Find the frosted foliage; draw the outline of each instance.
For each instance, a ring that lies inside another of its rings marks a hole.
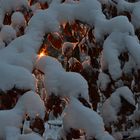
[[[62,47],[62,54],[66,54],[68,51],[73,50],[74,46],[73,44],[69,42],[65,42]]]
[[[104,124],[102,119],[97,113],[90,109],[83,106],[77,99],[73,98],[71,98],[70,104],[68,106],[65,111],[66,115],[65,115],[63,120],[64,126],[64,130],[67,131],[71,128],[78,129],[83,129],[86,133],[87,137],[95,137],[99,140],[103,140],[106,138],[104,137],[109,138],[109,136],[111,140],[113,140],[113,139],[109,134],[105,132],[104,128]],[[81,116],[83,117],[78,117]]]
[[[10,65],[5,63],[1,63],[0,66],[0,88],[2,91],[6,91],[11,89],[15,87],[19,89],[29,90],[30,89],[34,90],[35,88],[35,81],[31,73],[27,70],[21,67],[17,66]]]
[[[75,63],[79,63],[79,62],[76,58],[72,57],[68,60],[69,67],[70,67]]]
[[[4,25],[1,30],[0,33],[0,37],[4,42],[9,43],[14,39],[16,38],[16,32],[13,28],[13,27],[8,25]]]

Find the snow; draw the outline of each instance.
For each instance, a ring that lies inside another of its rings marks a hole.
[[[140,111],[139,110],[135,110],[132,116],[133,123],[134,122],[139,121],[140,115]]]
[[[16,32],[13,28],[13,27],[8,25],[4,25],[1,30],[0,33],[0,37],[4,42],[8,44],[13,40],[16,38]]]
[[[139,6],[140,6],[140,2],[136,4],[133,10],[132,19],[132,24],[134,25],[135,29],[139,29],[140,27],[140,23],[136,21],[139,21],[140,19],[140,14],[139,16],[140,11]],[[137,4],[138,4],[138,5],[137,6]]]
[[[130,36],[126,36],[125,39],[126,45],[129,52],[135,61],[137,65],[138,68],[140,68],[140,60],[139,62],[140,58],[139,56],[140,50],[140,45],[138,39],[134,37]]]
[[[22,95],[19,99],[16,105],[13,109],[9,110],[1,110],[0,113],[0,139],[5,139],[6,135],[11,135],[10,132],[14,135],[14,133],[16,133],[20,130],[17,130],[22,126],[22,122],[24,118],[24,116],[27,112],[31,118],[35,118],[37,114],[42,118],[44,118],[45,112],[45,108],[44,103],[41,99],[39,95],[31,91],[28,91],[30,92],[26,92],[23,96]],[[13,133],[13,132],[15,129],[16,131]],[[12,126],[12,130],[11,128]]]
[[[113,122],[116,122],[117,120],[117,115],[116,111],[111,104],[111,103],[110,99],[108,99],[104,102],[101,113],[105,124],[107,126],[111,126],[109,125]],[[118,99],[117,97],[116,101]],[[117,106],[118,108],[118,105]]]
[[[124,0],[119,0],[117,6],[118,12],[128,11],[128,10],[132,12],[133,8],[132,4],[133,6],[133,4],[128,2]]]
[[[1,140],[5,139],[6,135],[6,131],[5,133],[7,127],[11,126],[14,127],[19,128],[22,124],[22,117],[19,113],[19,112],[14,110],[13,108],[12,110],[8,110],[0,111],[0,125],[1,123],[0,128],[0,139],[3,139]]]
[[[11,12],[12,10],[16,10],[18,8],[22,8],[22,6],[28,7],[28,1],[26,0],[11,0],[13,1],[9,0],[1,0],[0,3],[1,7],[0,8],[4,10],[6,11],[4,12]]]
[[[138,22],[137,22],[140,18],[140,14],[139,16],[140,11],[139,6],[140,6],[140,2],[138,1],[139,2],[134,2],[134,3],[123,0],[118,0],[117,2],[117,6],[116,6],[119,14],[120,13],[126,11],[130,13],[131,13],[131,21],[135,28],[135,29],[139,29],[140,27],[140,23]]]
[[[113,32],[127,33],[131,35],[134,35],[134,29],[133,25],[129,22],[127,17],[123,16],[119,16],[115,17],[109,20],[102,18],[98,18],[100,19],[96,20],[95,27],[95,37],[98,42],[103,40],[105,35],[111,34]]]
[[[27,8],[28,9],[29,8],[28,1],[29,0],[1,0],[0,3],[0,26],[4,25],[3,24],[4,17],[6,13],[10,13],[9,14],[13,11],[14,11],[18,10],[16,9],[21,10],[19,9],[24,10],[21,8]]]
[[[24,16],[21,12],[14,12],[11,17],[11,24],[13,28],[14,28],[17,32],[19,28],[24,27],[25,27],[26,24]]]
[[[125,32],[130,34],[133,35],[134,35],[134,29],[132,25],[125,16],[121,16],[115,17],[109,20],[106,19],[102,12],[101,8],[101,4],[97,1],[84,0],[86,1],[81,1],[77,3],[65,3],[61,4],[58,2],[54,2],[54,0],[47,10],[38,10],[29,22],[29,25],[27,29],[28,34],[30,32],[37,31],[41,33],[48,32],[54,32],[59,31],[59,24],[68,21],[66,22],[71,22],[75,20],[80,20],[92,26],[95,25],[95,36],[97,40],[103,39],[104,35],[109,34],[114,31],[117,31],[125,33]],[[44,19],[43,17],[45,16],[46,18]],[[91,18],[90,16],[91,14]]]
[[[139,128],[134,130],[133,130],[130,135],[129,138],[131,139],[132,138],[136,138],[140,137],[140,129]]]
[[[54,11],[50,8],[47,10],[40,10],[36,11],[36,12],[33,17],[32,17],[28,23],[28,27],[26,29],[26,33],[29,34],[37,33],[42,36],[43,39],[43,35],[46,33],[52,32],[56,32],[59,31],[59,22],[55,19],[57,19],[56,16],[55,11]]]
[[[120,78],[122,74],[122,71],[130,72],[135,66],[135,62],[137,66],[138,69],[139,67],[139,59],[140,47],[139,42],[136,36],[131,36],[126,33],[114,32],[112,32],[107,38],[104,42],[103,47],[103,49],[101,61],[101,67],[103,71],[107,69],[108,69],[110,74],[112,78],[112,79],[116,80]],[[124,68],[122,70],[121,65],[119,58],[118,58],[121,53],[123,53],[124,52],[128,52],[129,56],[129,61],[127,62],[126,63]],[[126,69],[127,68],[129,69]]]
[[[0,49],[5,48],[5,44],[1,39],[0,42]]]
[[[124,72],[131,74],[133,68],[140,68],[139,57],[140,52],[139,41],[134,35],[134,28],[138,29],[140,26],[139,22],[137,22],[140,18],[139,2],[135,3],[130,3],[123,0],[118,0],[117,8],[119,12],[124,11],[128,11],[132,13],[132,24],[129,22],[127,17],[123,16],[118,16],[111,19],[106,19],[106,18],[102,11],[101,2],[106,4],[111,3],[110,0],[79,0],[81,1],[66,0],[66,2],[62,3],[58,0],[41,0],[35,1],[42,3],[49,2],[49,8],[45,10],[39,10],[40,6],[33,10],[34,14],[28,23],[23,36],[16,38],[16,33],[20,27],[25,27],[26,22],[23,14],[17,11],[29,10],[28,0],[0,0],[0,26],[2,29],[0,32],[0,89],[5,92],[13,88],[14,87],[25,90],[35,90],[35,79],[32,73],[32,69],[37,68],[45,74],[44,84],[48,94],[54,94],[63,97],[67,97],[70,99],[70,103],[66,109],[64,119],[64,129],[68,130],[70,127],[84,129],[88,137],[92,136],[99,140],[113,140],[112,136],[105,132],[103,120],[97,113],[90,109],[85,107],[77,100],[71,97],[78,97],[80,96],[89,101],[88,92],[88,86],[87,82],[80,74],[73,72],[66,72],[58,60],[48,56],[39,57],[37,53],[43,41],[45,33],[59,32],[60,24],[67,22],[71,23],[75,20],[78,20],[89,25],[94,28],[94,34],[97,42],[100,42],[104,40],[104,36],[108,35],[108,36],[103,45],[102,65],[102,71],[108,69],[113,80],[118,80]],[[22,123],[24,112],[28,113],[31,117],[35,117],[37,114],[44,118],[45,107],[43,102],[37,94],[31,91],[21,97],[16,105],[14,109],[8,110],[0,111],[0,139],[7,137],[8,140],[11,140],[10,136],[18,134],[19,128]],[[117,120],[117,113],[121,106],[120,96],[121,97],[125,98],[130,104],[135,105],[135,101],[131,90],[126,87],[120,87],[105,102],[103,106],[103,111],[102,113],[105,124],[109,124]],[[99,75],[98,85],[104,91],[110,81],[109,76],[102,72]],[[118,56],[125,51],[128,51],[129,57],[129,61],[125,64],[122,70]],[[34,133],[21,135],[16,140],[31,140],[33,139],[42,140],[42,138]],[[5,14],[12,14],[12,21],[11,25],[3,25],[3,22]],[[65,42],[62,48],[62,52],[64,53],[68,47],[69,43]],[[57,131],[53,131],[49,133],[52,135]],[[83,66],[87,67],[86,62]],[[79,117],[80,114],[83,117]]]
[[[116,140],[122,140],[123,138],[123,134],[122,136],[121,132],[115,132],[114,131],[113,136],[115,139]]]
[[[30,127],[30,120],[24,119],[23,128],[21,133],[23,134],[27,134],[32,132],[32,129]]]
[[[105,124],[108,125],[113,122],[116,122],[117,120],[117,114],[119,111],[121,107],[121,101],[120,97],[123,97],[125,99],[131,104],[135,106],[135,102],[134,97],[132,92],[128,87],[124,86],[122,87],[121,87],[117,89],[116,90],[116,91],[112,93],[112,94],[104,103],[102,108],[102,112],[101,113]]]
[[[52,1],[50,0],[39,0],[37,1],[43,3],[47,2],[47,3]]]
[[[86,81],[80,74],[72,72],[65,72],[59,71],[55,73],[52,71],[48,72],[47,70],[45,78],[45,86],[48,94],[50,94],[54,93],[56,95],[64,96],[68,97],[73,96],[79,98],[77,97],[82,97],[86,99],[86,100],[90,100],[88,98],[88,85]],[[47,75],[48,73],[48,77]]]
[[[28,134],[23,134],[19,136],[18,140],[43,140],[43,138],[37,134],[35,133],[32,133]]]
[[[97,84],[98,82],[98,87],[103,91],[105,91],[108,85],[111,81],[108,75],[102,72],[99,73]]]
[[[20,129],[13,127],[7,127],[6,130],[7,135],[6,136],[6,140],[45,140],[43,138],[36,133],[32,132],[28,134],[20,134]]]
[[[102,16],[104,17],[101,11],[102,11],[101,8],[101,4],[97,1],[93,1],[87,0],[83,1],[85,0],[81,0],[80,3],[79,2],[76,8],[75,7],[74,15],[75,19],[80,19],[82,21],[87,23],[92,26],[95,24],[96,17],[96,13],[97,15],[99,12],[99,17],[103,17]]]
[[[3,63],[7,63],[14,66],[19,66],[24,68],[31,72],[32,72],[34,66],[34,62],[36,57],[36,53],[35,55],[34,52],[24,52],[16,53],[17,49],[15,52],[13,48],[12,49],[8,48],[1,50],[0,54],[0,58],[2,62]]]
[[[43,102],[38,94],[32,91],[28,91],[30,92],[26,92],[23,96],[20,97],[15,107],[15,109],[18,109],[23,111],[27,113],[31,118],[35,118],[37,114],[40,118],[42,118],[43,119],[45,115],[45,109],[44,102]]]
[[[18,140],[18,136],[20,135],[20,129],[12,126],[8,126],[8,128],[7,126],[5,130],[6,136],[6,140]]]
[[[132,92],[128,87],[124,86],[125,87],[121,87],[116,90],[116,94],[120,94],[118,95],[121,96],[125,99],[131,104],[135,106],[135,102],[133,93]],[[115,93],[114,92],[114,94],[115,94]]]
[[[118,57],[121,53],[125,51],[125,48],[123,40],[123,36],[127,35],[124,33],[116,32],[112,32],[109,36],[105,41],[103,45],[102,60],[104,61],[102,65],[101,66],[103,70],[107,68],[105,67],[108,67],[109,72],[111,75],[112,79],[116,80],[117,79],[122,75],[121,65]]]
[[[15,87],[16,88],[23,90],[35,90],[35,80],[31,73],[27,70],[24,68],[17,66],[15,66],[8,64],[0,62],[0,90],[4,91],[5,93],[8,90],[10,90]]]
[[[59,71],[57,70],[61,71],[65,71],[61,64],[56,58],[49,56],[45,56],[41,57],[38,57],[37,63],[36,64],[36,68],[40,70],[45,73],[48,69],[55,71]]]
[[[67,17],[74,17],[74,18],[70,20],[78,19],[82,20],[84,22],[88,22],[92,24],[96,24],[93,22],[94,20],[94,16],[96,17],[96,14],[95,14],[98,10],[99,17],[100,18],[95,20],[97,20],[96,25],[102,30],[103,25],[106,25],[107,27],[107,31],[106,31],[102,34],[110,33],[113,29],[113,31],[116,30],[123,32],[131,32],[129,33],[133,34],[133,28],[130,26],[133,26],[129,23],[127,18],[122,16],[121,17],[117,17],[108,21],[105,18],[102,12],[101,11],[101,6],[99,2],[86,0],[87,1],[81,1],[77,3],[67,3],[59,4],[54,2],[54,4],[51,4],[49,8],[46,10],[40,10],[36,11],[34,15],[30,20],[26,29],[26,34],[23,36],[14,40],[10,45],[10,47],[14,47],[21,46],[18,48],[27,49],[27,46],[29,46],[37,52],[42,41],[44,34],[48,32],[54,32],[59,31],[59,24],[70,19],[67,19]],[[94,14],[92,15],[94,15],[91,19],[92,21],[87,21],[90,19],[89,17],[89,12]],[[102,19],[102,17],[106,24],[103,23],[100,27],[100,19]],[[31,71],[32,69],[32,65],[28,66],[25,67]],[[70,6],[74,10],[70,10],[75,14],[69,13]],[[123,22],[125,26],[125,27],[120,26],[120,22],[122,23]],[[61,17],[64,17],[63,21],[59,18]],[[81,12],[81,8],[85,8],[83,9],[82,9],[83,15]],[[84,19],[81,19],[81,14]],[[27,65],[25,63],[24,67]],[[98,27],[94,28],[97,29],[98,29]],[[23,43],[19,42],[22,41]],[[88,11],[86,10],[87,8],[88,10]],[[32,54],[30,55],[29,53],[30,57]],[[61,10],[64,9],[66,10]],[[88,14],[88,19],[87,17]]]
[[[59,96],[70,97],[70,96],[81,97],[86,98],[84,99],[89,100],[88,97],[88,85],[86,81],[80,74],[73,72],[65,72],[65,71],[62,66],[60,62],[52,57],[48,56],[43,56],[45,57],[41,57],[41,59],[39,59],[37,64],[36,67],[37,68],[41,71],[45,73],[45,76],[44,81],[46,90],[49,95],[54,94]]]
[[[133,69],[136,69],[136,63],[132,57],[133,56],[129,55],[129,59],[128,62],[126,62],[123,68],[123,72],[126,74],[130,74],[131,76]]]
[[[87,137],[94,137],[98,139],[99,140],[104,140],[106,139],[113,140],[113,136],[112,138],[107,132],[105,132],[104,128],[104,124],[102,118],[94,111],[90,109],[83,106],[77,99],[73,98],[71,98],[70,102],[65,110],[65,115],[63,120],[64,128],[65,131],[69,131],[70,128],[79,129],[83,129],[86,133]],[[83,117],[78,117],[81,116]]]
[[[62,125],[62,121],[58,120],[50,120],[49,119],[48,123],[46,123],[45,124],[45,131],[43,136],[46,140],[49,139],[57,140],[59,136],[59,133],[61,129],[61,127],[57,126],[54,125],[58,125],[56,124],[61,125]],[[52,123],[52,126],[49,125],[51,124],[47,124],[50,123]]]

